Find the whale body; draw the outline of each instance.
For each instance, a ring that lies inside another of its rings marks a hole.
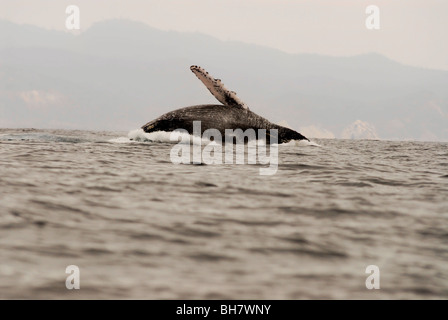
[[[221,81],[212,77],[203,69],[197,66],[191,66],[191,69],[221,104],[214,105],[210,104],[192,106],[178,109],[164,114],[158,118],[151,121],[141,127],[147,133],[159,131],[165,131],[170,132],[182,129],[187,131],[191,134],[195,134],[193,122],[200,121],[201,135],[205,130],[212,129],[219,130],[224,141],[228,129],[234,130],[239,129],[245,131],[249,129],[253,129],[258,140],[260,129],[264,129],[267,136],[276,136],[277,143],[284,143],[293,140],[309,140],[299,133],[291,129],[275,124],[251,111],[236,95],[236,93],[225,88]],[[268,144],[271,139],[265,139]]]

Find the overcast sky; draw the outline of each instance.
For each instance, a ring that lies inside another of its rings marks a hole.
[[[405,64],[424,67],[448,70],[448,0],[443,0],[0,0],[0,18],[14,22],[30,24],[50,29],[65,30],[66,6],[73,4],[80,6],[81,32],[86,30],[95,22],[113,18],[123,18],[143,22],[158,29],[205,33],[224,40],[234,40],[264,45],[292,53],[316,53],[326,55],[348,56],[369,52],[377,52]],[[365,26],[366,7],[373,4],[380,8],[381,20],[381,30],[367,30]]]

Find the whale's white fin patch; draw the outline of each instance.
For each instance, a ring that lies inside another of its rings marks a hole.
[[[230,107],[240,107],[249,110],[246,104],[237,97],[235,92],[231,91],[224,87],[224,85],[220,79],[215,79],[207,72],[202,68],[198,66],[191,66],[190,68],[193,73],[198,77],[217,100],[223,104]]]

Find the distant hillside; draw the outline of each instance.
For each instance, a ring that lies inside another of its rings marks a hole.
[[[275,122],[285,120],[293,128],[315,137],[403,139],[448,141],[448,71],[438,71],[405,66],[377,54],[372,54],[341,58],[306,54],[288,54],[265,47],[235,42],[225,42],[202,34],[161,31],[139,23],[123,20],[111,20],[96,24],[78,36],[63,32],[52,31],[0,20],[0,127],[70,128],[100,130],[131,130],[172,109],[195,104],[217,102],[189,70],[191,64],[200,65],[219,78],[257,113]]]

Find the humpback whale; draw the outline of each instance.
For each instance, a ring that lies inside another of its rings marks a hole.
[[[193,135],[193,122],[197,121],[201,121],[201,134],[208,129],[215,129],[220,131],[224,140],[226,129],[240,129],[244,131],[248,129],[254,129],[258,136],[259,129],[266,129],[266,135],[272,136],[276,134],[278,143],[284,143],[293,140],[310,140],[299,133],[291,129],[275,124],[251,111],[246,104],[237,97],[235,92],[228,90],[224,85],[220,79],[216,79],[199,66],[194,65],[189,68],[221,104],[211,105],[211,104],[191,106],[175,110],[162,115],[158,118],[147,123],[141,127],[147,133],[159,131],[174,131],[180,129],[186,130]]]

